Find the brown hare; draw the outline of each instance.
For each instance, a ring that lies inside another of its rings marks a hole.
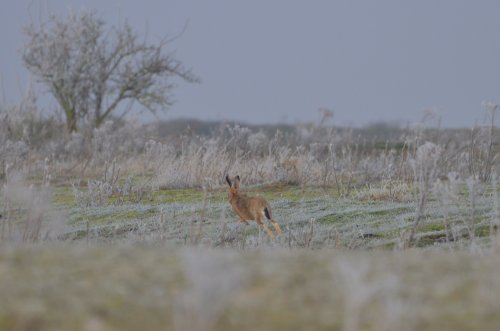
[[[250,197],[244,194],[240,194],[239,190],[240,186],[240,177],[238,176],[233,177],[232,180],[227,174],[226,180],[229,186],[229,201],[234,211],[239,217],[241,221],[247,224],[249,220],[255,220],[266,232],[271,238],[275,238],[272,232],[263,221],[266,218],[272,223],[278,236],[282,233],[279,225],[276,221],[272,219],[271,209],[267,201],[261,197]]]

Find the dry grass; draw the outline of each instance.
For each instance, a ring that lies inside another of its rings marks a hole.
[[[407,251],[402,253],[378,252],[351,253],[340,251],[309,252],[265,250],[246,253],[222,250],[181,250],[165,247],[150,249],[126,246],[91,248],[61,246],[25,247],[2,247],[0,257],[0,330],[187,330],[247,330],[496,330],[500,322],[498,294],[500,290],[500,256],[495,254],[476,255],[427,251]]]
[[[185,129],[172,136],[156,136],[156,128],[135,122],[105,122],[99,129],[87,128],[66,136],[57,120],[44,120],[33,103],[11,109],[0,108],[0,330],[305,330],[496,330],[500,324],[498,293],[500,289],[498,243],[498,134],[493,116],[489,125],[468,130],[432,130],[421,125],[391,130],[397,133],[380,139],[370,130],[308,125],[269,130],[222,124],[207,136]],[[240,175],[244,186],[268,199],[284,231],[283,236],[271,241],[254,226],[239,227],[227,201],[224,178],[227,173]],[[398,251],[408,246],[421,247]]]

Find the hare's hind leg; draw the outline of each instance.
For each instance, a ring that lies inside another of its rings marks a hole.
[[[281,235],[282,232],[279,225],[275,220],[271,219],[270,221],[271,221],[275,229],[277,234],[280,235]]]
[[[274,236],[272,232],[262,221],[262,219],[260,215],[257,215],[256,220],[257,223],[264,229],[271,239],[274,239]]]
[[[271,208],[267,207],[265,208],[264,209],[264,213],[266,217],[273,225],[277,234],[277,235],[281,235],[282,232],[278,223],[273,219],[272,218],[271,214],[270,209]]]

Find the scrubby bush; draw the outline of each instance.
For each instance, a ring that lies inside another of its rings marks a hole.
[[[246,185],[280,183],[297,185],[304,189],[308,186],[334,187],[339,196],[346,197],[370,187],[372,195],[394,199],[400,199],[395,192],[381,192],[402,184],[419,183],[418,192],[423,192],[425,187],[430,187],[435,178],[445,178],[447,173],[456,172],[463,178],[476,177],[482,182],[488,182],[498,171],[498,132],[495,121],[497,106],[487,103],[488,126],[467,130],[428,128],[424,122],[404,128],[375,125],[362,129],[345,128],[323,125],[276,126],[274,131],[268,127],[247,127],[240,125],[194,123],[194,129],[187,124],[183,131],[160,135],[162,124],[144,124],[135,119],[111,119],[96,129],[89,128],[68,135],[62,130],[64,123],[41,115],[36,106],[36,98],[29,92],[23,102],[17,107],[0,106],[0,178],[5,178],[7,170],[14,168],[26,177],[42,177],[46,160],[50,163],[55,179],[72,183],[80,181],[90,183],[103,173],[107,165],[115,162],[123,175],[148,177],[152,188],[175,187],[200,187],[206,183],[217,186],[224,185],[223,179],[226,174],[239,174]],[[432,150],[438,151],[429,167],[425,169],[424,151],[432,144]],[[394,130],[391,134],[379,132],[381,128]]]

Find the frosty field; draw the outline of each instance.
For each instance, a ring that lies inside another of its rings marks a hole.
[[[40,243],[3,245],[0,254],[0,330],[256,330],[472,330],[495,330],[500,322],[497,312],[500,308],[496,293],[500,292],[499,259],[496,235],[489,232],[493,215],[491,194],[483,196],[477,203],[473,247],[461,207],[449,208],[448,222],[453,233],[447,237],[438,201],[431,201],[423,223],[419,226],[416,248],[402,251],[404,237],[414,220],[415,204],[411,201],[365,200],[381,190],[371,188],[360,190],[351,198],[339,198],[336,190],[278,184],[248,187],[245,193],[263,196],[270,201],[275,217],[283,227],[283,235],[272,240],[253,222],[248,225],[241,224],[228,204],[226,190],[223,186],[212,189],[160,189],[145,193],[138,203],[132,197],[115,195],[99,206],[81,206],[69,186],[54,187],[51,197],[54,213],[65,220],[57,235]]]
[[[73,199],[62,198],[70,194],[64,187],[54,197],[57,207],[67,215],[69,228],[59,235],[64,241],[92,243],[137,243],[145,245],[170,244],[195,244],[207,247],[257,248],[261,246],[279,248],[290,248],[305,247],[314,249],[331,248],[393,249],[402,247],[405,233],[413,226],[415,215],[415,204],[408,195],[408,201],[370,200],[362,197],[377,191],[372,188],[361,190],[351,198],[340,198],[335,190],[310,187],[303,190],[295,186],[277,184],[246,188],[245,193],[251,196],[261,196],[270,201],[274,215],[284,230],[283,236],[270,240],[254,221],[247,225],[241,223],[229,204],[226,188],[222,187],[205,192],[201,189],[165,189],[146,193],[138,204],[119,197],[111,197],[107,205],[92,207],[78,206]],[[439,247],[445,249],[458,249],[469,246],[470,225],[464,212],[467,207],[453,206],[447,208],[447,220],[443,216],[443,212],[437,201],[431,201],[423,222],[418,228],[417,247]],[[475,246],[489,241],[492,221],[495,217],[493,207],[493,196],[489,194],[476,201],[474,220]],[[448,236],[445,221],[449,223]]]
[[[0,330],[305,330],[497,330],[500,280],[496,275],[499,267],[498,130],[493,126],[469,130],[408,128],[374,133],[370,130],[318,126],[260,127],[252,128],[223,124],[211,127],[209,135],[170,127],[167,135],[160,135],[160,127],[135,123],[106,123],[88,133],[35,138],[28,124],[51,127],[58,124],[41,121],[27,122],[22,112],[0,117],[0,125],[17,128],[17,136],[0,129],[0,157],[4,165],[0,172]],[[272,240],[255,222],[241,223],[230,205],[225,175],[241,176],[241,193],[266,198],[283,232]]]
[[[240,2],[44,1],[20,0],[2,6],[0,73],[0,331],[265,331],[439,331],[500,330],[500,153],[498,60],[500,56],[498,2],[399,3],[378,1]]]

